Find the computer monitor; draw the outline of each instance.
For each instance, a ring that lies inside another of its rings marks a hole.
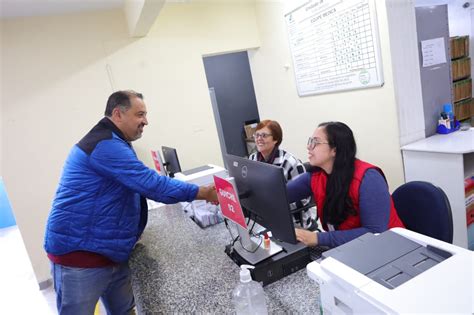
[[[239,195],[240,203],[249,213],[252,219],[272,232],[272,237],[285,242],[295,244],[297,243],[295,230],[287,196],[286,183],[282,168],[274,165],[250,160],[249,159],[228,154],[225,156],[226,164],[228,168],[229,176],[234,178]]]
[[[181,169],[177,154],[176,149],[170,147],[162,146],[163,157],[165,161],[165,165],[168,173],[169,173],[170,177],[174,177],[175,172],[176,173],[181,172]]]

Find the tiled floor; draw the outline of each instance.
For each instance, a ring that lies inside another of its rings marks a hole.
[[[55,293],[52,286],[44,290],[40,291],[28,256],[19,230],[17,226],[13,226],[6,228],[0,228],[0,251],[2,254],[2,259],[0,259],[0,294],[1,300],[0,313],[5,314],[57,314],[55,306]]]

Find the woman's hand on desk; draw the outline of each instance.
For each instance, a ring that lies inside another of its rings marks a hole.
[[[314,246],[318,245],[318,241],[317,232],[314,232],[302,229],[295,229],[296,235],[297,240],[303,243],[308,246]]]
[[[213,204],[218,204],[218,202],[216,190],[214,185],[209,185],[211,186],[200,186],[199,189],[196,199],[205,200]]]

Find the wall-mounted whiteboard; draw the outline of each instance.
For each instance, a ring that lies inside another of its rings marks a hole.
[[[309,0],[288,12],[285,16],[298,93],[300,96],[332,92],[343,90],[371,87],[383,85],[382,61],[381,61],[375,4],[375,0]]]

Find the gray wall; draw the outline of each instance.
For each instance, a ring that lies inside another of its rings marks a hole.
[[[417,25],[417,30],[419,53],[421,81],[422,86],[423,104],[425,124],[425,135],[428,137],[435,134],[439,116],[443,109],[443,104],[448,103],[452,103],[452,87],[449,34],[448,15],[446,4],[438,6],[416,7],[415,10]],[[440,38],[444,38],[445,45],[446,63],[423,67],[423,61],[421,47],[421,42],[425,40]]]
[[[218,109],[216,121],[217,128],[221,142],[221,150],[223,154],[227,153],[239,156],[247,156],[246,144],[244,138],[244,122],[254,120],[259,122],[259,117],[251,72],[247,52],[243,52],[231,53],[208,57],[203,58],[208,85],[209,88],[213,88],[215,93],[215,102]],[[218,118],[220,121],[220,125],[217,121]]]

